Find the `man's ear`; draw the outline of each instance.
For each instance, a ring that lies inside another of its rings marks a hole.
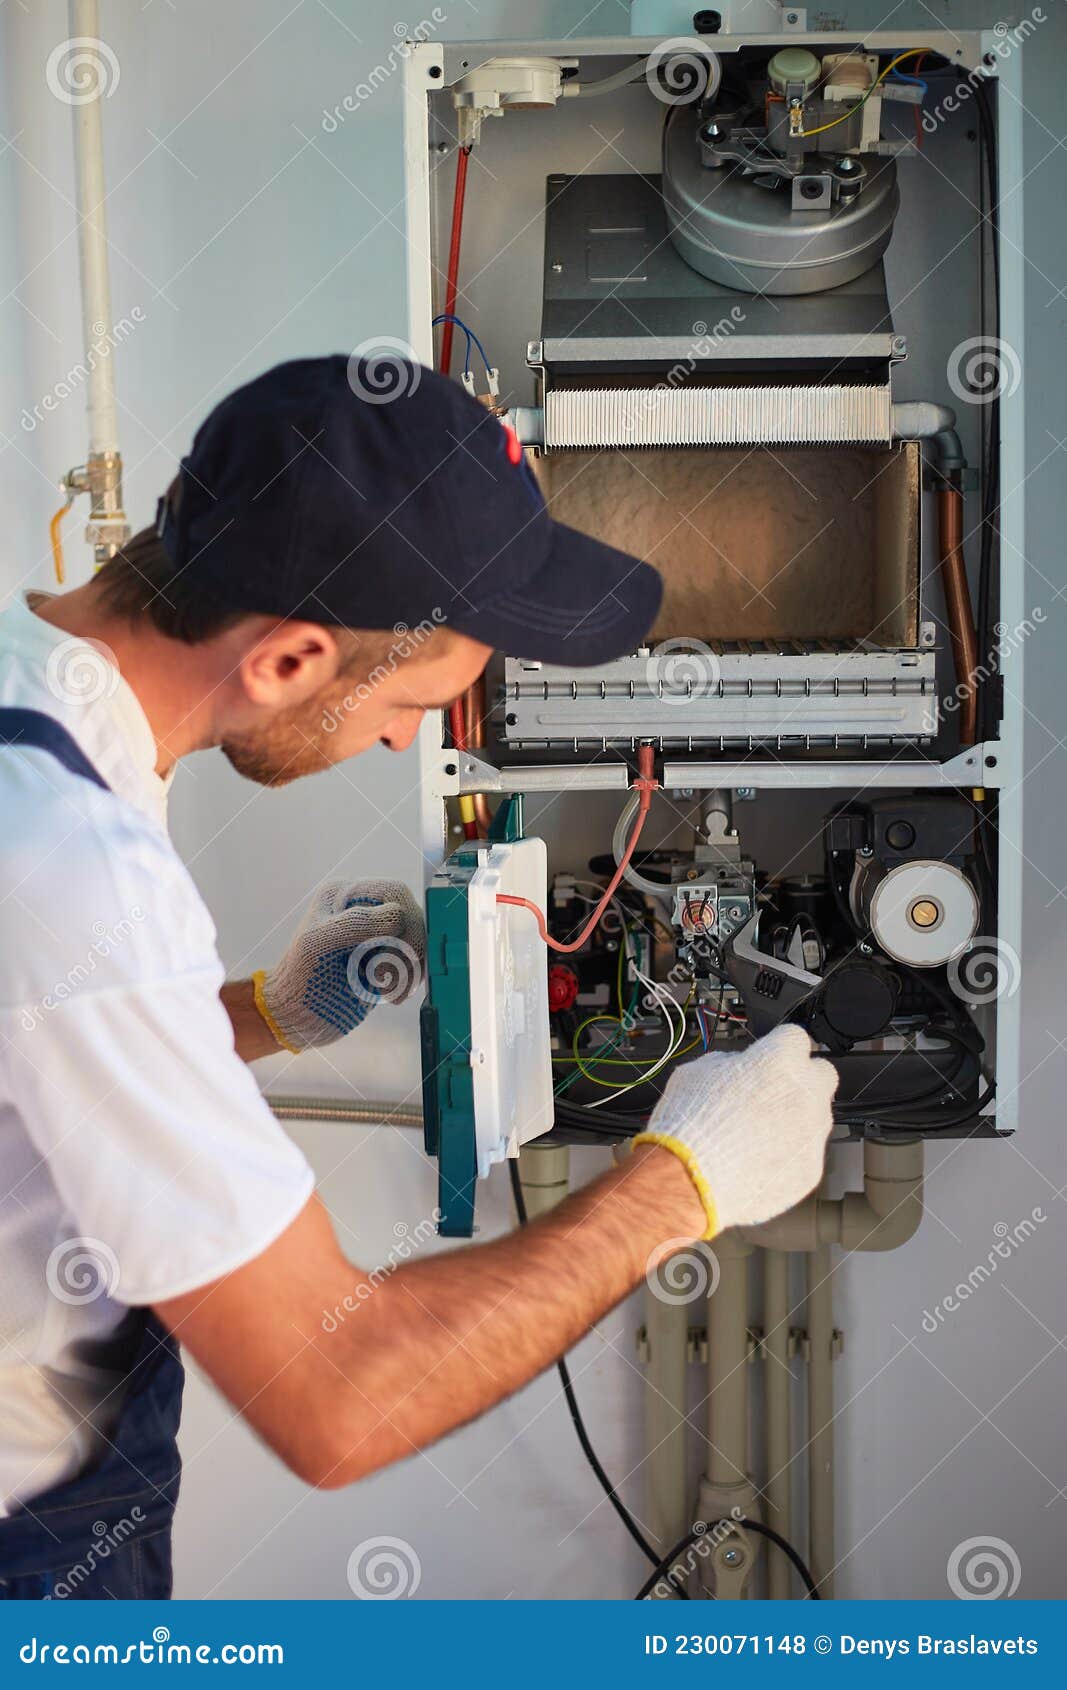
[[[256,635],[239,664],[239,677],[248,702],[270,710],[301,705],[312,697],[338,673],[341,657],[338,640],[329,627],[296,619],[273,623],[264,619],[264,626]]]

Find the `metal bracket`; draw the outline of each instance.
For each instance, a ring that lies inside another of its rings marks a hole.
[[[1005,777],[1001,745],[994,741],[967,748],[941,764],[933,760],[899,759],[886,761],[830,760],[788,762],[747,760],[704,762],[682,761],[664,763],[663,785],[699,789],[745,786],[752,789],[885,788],[1000,787]]]
[[[958,473],[960,490],[967,494],[979,491],[979,473],[976,466],[966,466]],[[923,472],[922,485],[923,492],[936,492],[942,490],[945,485],[944,478],[930,467],[926,467]]]
[[[626,791],[630,784],[630,771],[624,762],[569,765],[516,765],[499,768],[471,753],[442,750],[439,763],[429,772],[432,795],[441,799],[461,794],[482,792],[508,794],[583,791]]]
[[[706,1327],[692,1326],[687,1329],[687,1360],[691,1363],[707,1364],[708,1358],[708,1339]]]

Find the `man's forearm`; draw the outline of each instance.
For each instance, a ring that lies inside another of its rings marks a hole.
[[[220,999],[231,1021],[237,1054],[247,1063],[269,1055],[276,1055],[281,1048],[256,1005],[254,988],[252,980],[240,980],[225,983],[220,992]]]
[[[667,1151],[641,1146],[625,1164],[574,1195],[519,1234],[404,1266],[368,1293],[355,1281],[350,1317],[341,1308],[337,1331],[315,1341],[334,1369],[335,1411],[351,1432],[351,1448],[341,1448],[332,1471],[320,1475],[320,1484],[342,1485],[420,1449],[500,1401],[549,1366],[643,1278],[651,1255],[666,1241],[695,1240],[706,1227],[703,1209],[682,1163]]]

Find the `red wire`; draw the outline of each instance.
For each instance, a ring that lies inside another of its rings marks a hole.
[[[449,725],[454,747],[459,754],[468,750],[463,698],[454,701],[449,707]],[[480,837],[477,820],[462,822],[466,839],[476,839]]]
[[[439,372],[448,375],[450,371],[454,325],[450,319],[454,315],[457,300],[459,259],[468,164],[471,147],[460,148],[457,158],[445,297],[443,309],[446,319],[442,325],[439,359]]]
[[[913,108],[915,123],[917,148],[921,150],[923,143],[923,131],[921,111],[921,103]],[[925,51],[917,57],[912,68],[912,72],[917,75],[926,56]]]
[[[638,752],[639,775],[632,784],[639,793],[639,806],[627,845],[613,877],[585,927],[576,939],[563,943],[556,940],[548,934],[543,912],[530,899],[498,893],[496,903],[526,908],[534,914],[541,939],[556,953],[572,953],[580,948],[596,928],[621,881],[635,849],[650,807],[652,794],[658,785],[652,776],[653,760],[652,746],[641,746]]]

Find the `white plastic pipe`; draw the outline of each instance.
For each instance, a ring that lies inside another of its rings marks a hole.
[[[650,1534],[664,1553],[681,1538],[692,1523],[687,1464],[689,1423],[686,1417],[688,1370],[687,1346],[690,1306],[681,1296],[673,1295],[661,1276],[657,1285],[649,1274],[645,1295],[646,1385],[647,1490],[647,1517]]]
[[[764,1268],[764,1343],[766,1482],[767,1523],[788,1541],[792,1539],[791,1518],[792,1464],[791,1413],[792,1377],[789,1365],[789,1256],[779,1250],[766,1250],[762,1253]],[[791,1567],[786,1557],[775,1546],[767,1546],[768,1598],[783,1601],[791,1596]]]
[[[808,1379],[809,1569],[823,1599],[833,1598],[834,1544],[834,1419],[832,1370],[834,1357],[832,1297],[832,1260],[830,1248],[822,1247],[807,1257],[807,1328],[809,1347]]]
[[[106,352],[97,348],[111,334],[112,324],[106,225],[102,111],[107,63],[90,45],[100,39],[97,0],[69,0],[70,35],[85,42],[83,53],[98,60],[100,82],[97,97],[72,105],[83,329],[88,372],[87,401],[90,455],[118,452],[118,429],[112,357],[109,337]]]
[[[883,1251],[899,1248],[913,1236],[921,1223],[923,1206],[923,1141],[903,1137],[891,1143],[866,1138],[863,1148],[863,1191],[847,1191],[841,1198],[827,1199],[816,1192],[775,1220],[741,1230],[741,1236],[749,1242],[771,1249],[811,1252],[823,1244],[837,1244],[848,1250]]]
[[[698,1517],[709,1524],[734,1518],[759,1519],[760,1509],[754,1484],[748,1470],[749,1404],[749,1360],[747,1258],[752,1251],[735,1232],[717,1236],[712,1248],[719,1267],[718,1286],[712,1292],[708,1305],[707,1448],[698,1499]],[[719,1537],[710,1557],[701,1563],[699,1578],[708,1596],[723,1599],[745,1597],[761,1546],[760,1541],[739,1531]]]

